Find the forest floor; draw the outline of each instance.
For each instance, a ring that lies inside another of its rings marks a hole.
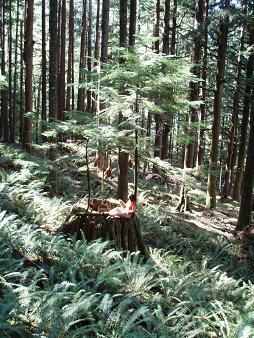
[[[132,290],[124,291],[131,299],[128,304],[117,301],[120,310],[127,307],[127,312],[130,316],[126,318],[119,312],[121,323],[119,330],[115,328],[104,337],[252,337],[241,332],[252,332],[253,324],[250,309],[254,302],[248,296],[254,287],[253,258],[251,250],[243,251],[243,243],[235,238],[234,233],[238,211],[238,203],[231,200],[224,202],[218,200],[218,208],[209,212],[205,208],[206,183],[202,170],[188,170],[183,173],[181,169],[168,165],[160,175],[151,173],[139,173],[138,215],[145,244],[149,247],[154,267],[149,267],[142,277],[140,283],[140,290],[133,292],[130,279],[132,272],[118,268],[122,271],[118,278]],[[65,253],[55,243],[58,237],[51,235],[50,230],[59,228],[75,203],[87,194],[88,188],[84,146],[73,143],[61,143],[53,153],[55,160],[49,160],[49,148],[35,148],[33,155],[28,155],[16,146],[0,144],[0,172],[1,176],[0,191],[0,205],[2,212],[2,224],[6,216],[9,227],[8,232],[5,225],[0,226],[0,236],[11,249],[22,254],[21,258],[15,257],[15,264],[22,265],[22,256],[32,261],[43,261],[40,256],[55,262],[56,281],[64,277],[68,279],[62,269],[64,264],[68,271],[69,258],[58,266]],[[37,317],[28,310],[23,316],[16,310],[17,302],[20,307],[20,299],[13,300],[3,286],[0,297],[11,299],[12,315],[7,315],[6,309],[0,309],[3,320],[1,332],[12,335],[15,330],[20,330],[24,336],[46,333],[54,337],[62,336],[75,337],[74,333],[81,337],[84,333],[75,322],[81,316],[79,311],[68,323],[62,323],[58,333],[51,333],[58,329],[49,324],[42,324],[42,309],[47,310],[40,304],[35,310]],[[117,181],[115,168],[111,179],[102,179],[102,173],[90,163],[90,186],[93,197],[108,198],[115,197]],[[95,258],[89,253],[90,260],[85,265],[91,273],[92,266],[98,264],[94,279],[101,279],[97,287],[85,286],[95,296],[99,291],[103,302],[106,296],[111,299],[107,306],[111,307],[120,290],[109,287],[102,263],[94,262]],[[180,189],[183,183],[187,186],[192,212],[181,213],[176,210]],[[0,270],[2,280],[1,285],[9,285],[13,271],[11,266]],[[22,269],[22,278],[17,281],[31,298],[26,279]],[[95,332],[104,332],[110,317],[105,318]],[[59,316],[64,320],[64,314],[59,306],[55,311],[51,318]],[[8,222],[13,216],[18,223],[14,228]],[[90,320],[88,323],[88,337],[93,337]],[[95,317],[102,311],[108,311],[95,308],[92,313]],[[142,270],[140,263],[130,269]],[[133,182],[133,170],[130,168],[130,183]],[[149,319],[148,323],[144,320],[142,310]],[[131,319],[135,308],[137,312],[135,319]],[[35,236],[43,236],[41,241]],[[63,245],[63,238],[58,240]],[[89,243],[85,250],[90,250]],[[158,292],[166,299],[161,299]],[[98,248],[105,249],[97,243]],[[44,247],[46,241],[48,246]]]

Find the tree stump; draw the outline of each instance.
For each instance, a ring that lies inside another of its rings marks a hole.
[[[143,242],[137,216],[135,215],[130,218],[108,218],[108,211],[119,205],[109,200],[91,199],[88,207],[88,198],[84,198],[76,203],[66,221],[60,228],[58,231],[62,232],[67,235],[76,235],[77,240],[85,238],[87,242],[100,238],[112,241],[114,247],[121,250],[127,250],[133,252],[139,251],[146,259],[150,256]]]
[[[178,210],[180,212],[184,212],[188,211],[191,212],[191,210],[187,188],[183,185],[182,185],[180,193],[179,201],[177,207],[176,205],[176,210]]]

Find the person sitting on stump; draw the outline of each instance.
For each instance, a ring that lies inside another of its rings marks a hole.
[[[135,214],[136,208],[136,196],[134,193],[130,193],[132,194],[129,194],[127,203],[126,204],[121,200],[119,200],[120,204],[120,207],[117,207],[113,209],[108,212],[109,215],[108,218],[129,218]]]

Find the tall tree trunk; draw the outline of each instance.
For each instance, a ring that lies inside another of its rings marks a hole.
[[[13,52],[12,47],[13,43],[12,34],[12,1],[10,1],[9,6],[9,75],[9,94],[8,92],[9,100],[9,113],[8,115],[9,119],[10,139],[11,142],[14,142],[14,133],[13,118],[13,114],[12,87],[12,54]]]
[[[91,72],[92,68],[92,59],[91,61],[92,55],[92,13],[92,0],[89,0],[88,20],[88,32],[87,51],[88,55],[87,64],[88,71]],[[91,112],[92,106],[92,95],[91,90],[87,90],[87,111]],[[92,76],[88,75],[87,80],[88,78],[88,82],[90,82]]]
[[[206,93],[207,79],[208,57],[208,29],[209,21],[208,16],[209,4],[209,0],[205,0],[205,10],[206,14],[205,15],[204,32],[203,55],[202,74],[201,79],[202,77],[202,82],[200,94],[200,98],[202,102],[200,106],[199,125],[198,139],[197,154],[197,166],[198,166],[202,165],[204,161],[205,149],[205,134],[203,124],[205,122],[206,108]]]
[[[171,43],[171,55],[176,55],[176,41],[177,23],[177,9],[178,5],[177,0],[173,0],[173,5],[172,22],[172,26]]]
[[[195,20],[194,25],[195,29],[194,42],[192,53],[191,61],[194,65],[190,72],[198,78],[194,81],[190,81],[190,101],[197,101],[201,98],[199,97],[200,87],[200,83],[198,80],[201,75],[201,57],[203,42],[203,34],[204,4],[204,0],[196,0]],[[189,113],[188,122],[189,126],[188,131],[189,136],[191,139],[186,147],[185,152],[185,167],[189,168],[193,168],[195,166],[196,162],[195,154],[197,154],[196,148],[198,143],[194,140],[197,138],[197,133],[193,129],[193,124],[197,122],[198,114],[198,109],[194,108],[191,108]]]
[[[208,209],[216,208],[216,186],[218,171],[218,165],[217,163],[218,159],[219,137],[220,133],[221,111],[222,96],[224,80],[225,62],[226,61],[227,45],[229,18],[228,12],[230,5],[230,0],[224,0],[223,12],[220,17],[219,30],[219,35],[218,58],[217,64],[216,85],[216,89],[214,99],[213,119],[211,147],[210,151],[209,166],[208,178],[207,197],[206,205]]]
[[[155,118],[155,133],[154,150],[154,157],[161,157],[162,138],[162,128],[163,130],[162,121],[162,117],[159,115],[155,115],[154,120]]]
[[[129,46],[132,47],[135,45],[136,26],[137,18],[137,0],[130,0],[130,10],[129,27]]]
[[[14,69],[14,75],[13,84],[14,82],[13,89],[13,114],[12,118],[13,134],[13,140],[14,142],[15,132],[16,121],[17,101],[17,80],[18,60],[18,41],[19,35],[18,37],[19,29],[19,10],[20,12],[19,0],[17,0],[16,15],[16,24],[15,43],[15,50]]]
[[[73,0],[70,0],[69,13],[69,37],[68,56],[68,61],[67,80],[67,84],[70,85],[72,82],[72,66],[73,50],[74,30],[74,5]],[[71,92],[72,94],[71,88],[70,86],[67,86],[66,103],[66,110],[69,111],[71,110]]]
[[[5,87],[1,89],[1,111],[2,133],[3,141],[6,142],[9,140],[9,130],[8,115],[7,88]],[[1,73],[4,78],[6,76],[6,72],[5,65],[6,65],[5,60],[5,31],[6,17],[5,19],[6,14],[6,10],[5,5],[6,7],[5,1],[3,1],[2,6],[2,21],[1,19],[2,25],[2,33],[1,46],[2,50],[1,67]]]
[[[170,25],[169,21],[170,17],[170,0],[165,0],[165,4],[164,21],[164,25],[163,42],[163,46],[162,51],[165,55],[169,55],[169,41]]]
[[[81,40],[80,45],[80,52],[79,71],[79,84],[83,83],[85,79],[83,74],[85,66],[85,53],[86,33],[87,25],[86,21],[87,5],[87,0],[83,0],[83,5],[82,24]],[[77,106],[77,110],[84,112],[85,89],[84,88],[79,88],[78,91]]]
[[[239,200],[241,188],[242,177],[244,165],[244,161],[246,152],[246,144],[248,129],[249,112],[250,104],[250,99],[252,78],[253,74],[254,62],[254,55],[253,50],[248,58],[246,76],[246,82],[244,98],[243,109],[243,115],[241,127],[240,141],[238,155],[237,169],[234,183],[233,200]],[[249,40],[249,44],[251,47],[254,43],[254,29],[252,26],[249,33],[250,35]]]
[[[103,63],[107,62],[108,52],[108,44],[109,26],[109,0],[103,0],[102,9],[102,16],[101,29],[102,33],[101,42],[101,62]]]
[[[243,24],[242,28],[240,41],[240,45],[238,57],[238,62],[236,80],[236,84],[234,93],[233,104],[233,108],[231,122],[231,129],[229,135],[229,141],[227,158],[226,163],[226,169],[224,177],[224,184],[222,192],[222,198],[227,199],[230,191],[230,187],[232,184],[231,179],[232,181],[232,175],[234,164],[234,150],[236,146],[236,139],[238,120],[239,107],[240,99],[241,85],[242,75],[243,61],[244,39],[244,32],[245,28]],[[246,15],[246,5],[244,12]]]
[[[254,90],[252,89],[251,105],[250,128],[248,145],[247,149],[247,153],[245,169],[243,177],[241,200],[238,221],[236,230],[241,230],[250,224],[250,217],[254,201],[253,200],[254,173],[254,164],[253,166],[254,160]]]
[[[58,119],[62,121],[64,120],[65,98],[65,55],[66,47],[65,49],[66,39],[66,0],[62,0],[61,15],[61,31],[60,44],[61,48],[60,57],[60,62],[58,80]]]
[[[124,201],[126,201],[128,197],[128,168],[129,156],[127,152],[121,151],[121,149],[119,150],[118,163],[119,168],[118,173],[118,185],[117,196]],[[119,33],[120,37],[119,41],[120,47],[127,47],[127,2],[124,0],[120,0],[120,21],[119,23],[120,31]],[[119,113],[119,122],[120,124],[123,119],[123,117],[120,111]],[[119,62],[122,63],[125,61],[120,57]]]
[[[160,38],[159,40],[160,32],[160,0],[156,0],[156,16],[154,32],[154,37],[157,38],[155,42],[154,49],[155,47],[155,52],[158,53],[160,52]]]
[[[24,97],[23,93],[24,73],[24,69],[23,50],[23,34],[24,28],[23,30],[24,22],[23,20],[21,20],[20,25],[20,94],[19,98],[20,102],[19,119],[20,120],[19,131],[19,141],[22,142],[23,142],[24,136]],[[24,13],[24,20],[25,20],[26,12],[25,10]]]
[[[94,60],[93,71],[96,72],[98,71],[98,67],[100,55],[100,0],[97,0],[97,5],[96,24],[96,32],[94,50]],[[92,95],[92,113],[95,114],[97,113],[97,94],[93,92]]]
[[[42,127],[41,129],[43,133],[46,129],[47,113],[47,94],[46,90],[47,84],[46,74],[47,70],[46,49],[46,3],[45,5],[46,0],[42,0],[42,50],[41,71],[41,79],[42,77],[41,84],[41,113]],[[46,137],[44,136],[42,137],[44,143],[46,141]]]
[[[34,45],[33,38],[33,29],[34,7],[34,0],[26,0],[27,11],[25,29],[24,53],[25,73],[25,113],[28,114],[33,112],[33,43]],[[31,152],[32,136],[32,119],[28,116],[24,116],[24,131],[23,146],[27,151]]]

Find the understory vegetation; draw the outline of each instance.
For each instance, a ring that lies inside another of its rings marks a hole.
[[[253,262],[251,256],[241,262],[236,258],[241,244],[230,240],[236,216],[235,205],[231,203],[220,205],[217,211],[204,211],[201,206],[204,189],[198,173],[193,170],[188,170],[185,178],[188,182],[190,196],[201,196],[200,203],[193,203],[191,213],[180,213],[175,211],[182,178],[182,172],[171,165],[164,181],[157,175],[140,179],[138,214],[143,237],[151,255],[147,261],[138,253],[124,253],[113,249],[110,242],[95,241],[89,242],[64,237],[61,233],[52,233],[53,229],[59,228],[71,210],[73,203],[83,196],[87,189],[86,173],[79,170],[82,160],[76,165],[76,149],[73,145],[63,169],[60,155],[57,161],[50,161],[41,151],[31,155],[10,146],[0,145],[1,156],[0,243],[1,256],[0,275],[0,337],[184,337],[251,337],[254,330],[253,296],[254,288]],[[97,176],[92,174],[91,179],[94,195],[108,197],[114,188],[116,177],[103,181],[103,189]]]

